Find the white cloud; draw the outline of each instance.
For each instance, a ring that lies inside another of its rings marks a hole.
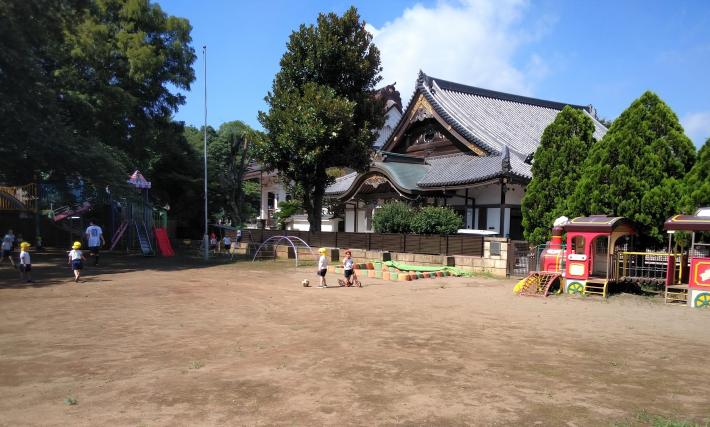
[[[692,139],[696,146],[701,147],[710,136],[710,111],[705,112],[699,112],[686,114],[682,119],[681,122],[686,134]]]
[[[379,28],[368,26],[381,53],[383,84],[389,84],[396,81],[405,105],[410,99],[417,74],[420,69],[429,75],[456,82],[524,95],[532,94],[535,83],[547,75],[547,67],[543,58],[537,53],[521,60],[522,65],[516,67],[514,59],[520,48],[537,40],[543,35],[551,23],[548,16],[525,29],[521,28],[521,22],[528,3],[524,0],[460,0],[456,1],[442,1],[432,8],[416,5],[405,10],[401,16]]]

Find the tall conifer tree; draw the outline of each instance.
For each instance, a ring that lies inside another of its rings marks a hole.
[[[698,158],[696,162],[684,179],[685,189],[684,195],[682,199],[682,208],[685,213],[692,214],[697,208],[710,206],[710,138],[708,138],[698,154]]]
[[[527,188],[522,203],[522,219],[525,239],[532,244],[542,244],[550,238],[552,224],[557,217],[571,214],[565,204],[568,196],[573,193],[578,182],[580,173],[580,167],[586,158],[590,147],[593,143],[594,125],[592,119],[580,110],[566,106],[545,130],[542,136],[540,145],[535,153],[532,168],[533,178]]]
[[[681,195],[679,182],[691,168],[696,158],[694,145],[685,134],[675,113],[654,93],[646,92],[636,100],[616,119],[606,135],[599,143],[593,145],[583,167],[581,179],[568,204],[573,211],[586,214],[604,214],[628,217],[638,225],[640,236],[650,244],[660,244],[664,237],[662,225],[669,213],[679,210]]]

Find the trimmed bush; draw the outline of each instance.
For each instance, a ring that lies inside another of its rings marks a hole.
[[[291,200],[289,201],[283,201],[278,204],[279,209],[280,210],[274,213],[274,217],[277,222],[280,230],[285,230],[286,226],[286,220],[298,212],[301,208],[301,204],[296,200]]]
[[[400,201],[386,202],[379,208],[375,210],[373,217],[373,227],[376,232],[381,233],[407,233],[411,232],[411,225],[412,211],[406,203]]]
[[[437,234],[441,235],[454,234],[463,226],[463,220],[456,212],[449,208],[443,207],[424,207],[417,212],[411,219],[411,229],[414,233],[423,234]]]

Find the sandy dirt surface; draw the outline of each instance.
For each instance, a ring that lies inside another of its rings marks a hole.
[[[100,267],[87,267],[85,283],[74,284],[62,257],[34,255],[36,284],[23,287],[7,264],[0,266],[0,425],[124,425],[128,426],[183,425],[556,425],[583,426],[636,424],[640,414],[654,414],[703,423],[710,422],[710,312],[666,305],[647,297],[620,295],[609,299],[564,297],[538,298],[515,297],[511,292],[514,281],[479,278],[444,278],[395,283],[366,278],[364,288],[302,288],[302,278],[317,282],[313,267],[295,269],[292,263],[274,262],[203,265],[197,260],[105,256]]]

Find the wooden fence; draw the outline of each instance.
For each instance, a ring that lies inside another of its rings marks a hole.
[[[440,255],[454,255],[483,256],[483,237],[475,235],[452,235],[448,236],[430,235],[335,232],[319,232],[247,229],[243,231],[243,241],[251,243],[261,243],[270,237],[277,236],[292,236],[299,237],[313,247],[333,247],[395,252]]]

